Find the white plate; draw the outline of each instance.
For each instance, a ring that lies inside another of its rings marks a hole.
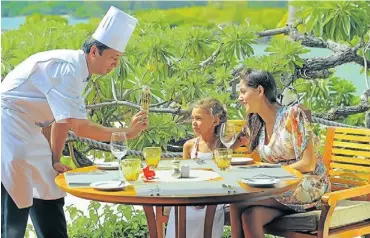
[[[249,164],[253,162],[253,159],[252,158],[242,157],[233,157],[231,161],[231,165],[244,165]]]
[[[119,167],[119,163],[116,161],[112,162],[103,162],[95,163],[95,165],[98,169],[109,170],[117,170]]]
[[[280,180],[279,179],[271,178],[253,178],[251,179],[242,179],[241,182],[245,183],[251,186],[258,187],[271,187],[280,182]]]
[[[110,191],[114,191],[121,190],[130,184],[127,183],[127,182],[115,180],[110,180],[112,181],[102,181],[94,182],[90,184],[91,187],[99,190]]]

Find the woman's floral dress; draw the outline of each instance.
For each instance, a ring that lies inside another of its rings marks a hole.
[[[274,163],[279,163],[283,165],[288,165],[296,162],[300,160],[309,141],[313,142],[314,153],[316,157],[316,167],[313,172],[303,174],[303,178],[296,188],[290,190],[282,195],[275,197],[277,201],[287,206],[297,212],[302,212],[319,207],[322,195],[330,191],[330,183],[324,163],[321,156],[318,151],[318,139],[314,134],[305,113],[298,106],[288,107],[283,106],[278,110],[272,136],[267,145],[266,142],[266,131],[263,125],[257,149],[261,158],[261,162]],[[248,131],[245,126],[244,131]]]

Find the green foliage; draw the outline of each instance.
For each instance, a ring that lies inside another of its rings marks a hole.
[[[39,13],[35,13],[26,18],[25,24],[31,24],[29,23],[34,24],[37,22],[46,20],[47,21],[54,21],[60,23],[68,24],[68,20],[64,17],[57,15],[43,15]]]
[[[282,76],[295,73],[296,68],[302,68],[304,61],[299,55],[309,52],[309,50],[301,45],[301,42],[297,42],[284,39],[272,38],[269,46],[265,50],[265,52],[270,52],[270,55],[256,56],[246,58],[243,62],[247,67],[265,70],[271,72],[274,76],[276,80],[279,87],[281,87],[287,82],[283,82]]]
[[[302,68],[304,61],[303,59],[298,56],[302,54],[309,52],[311,50],[309,50],[303,46],[302,46],[300,41],[290,41],[283,39],[273,38],[270,43],[270,46],[265,49],[266,52],[270,52],[274,55],[282,56],[283,61],[283,65],[287,67],[292,73],[296,67]]]
[[[2,48],[2,69],[1,76],[4,77],[11,69],[22,61],[27,57],[35,53],[42,51],[65,48],[76,49],[80,48],[84,40],[87,36],[87,31],[81,30],[77,31],[72,27],[66,24],[61,17],[34,15],[29,17],[24,24],[20,26],[19,30],[12,31],[8,31],[2,34],[2,40],[1,44]]]
[[[159,114],[157,115],[149,115],[150,125],[149,125],[150,129],[142,133],[142,135],[136,139],[130,140],[129,145],[132,148],[142,148],[150,146],[161,146],[165,148],[169,141],[173,139],[173,140],[177,141],[182,138],[187,138],[187,132],[191,131],[190,125],[184,124],[180,121],[181,118],[177,116],[173,116],[164,114]]]
[[[224,44],[223,49],[223,53],[222,53],[226,60],[231,61],[231,63],[235,56],[239,61],[254,54],[254,51],[250,44],[256,43],[254,39],[256,38],[255,33],[251,28],[247,28],[243,25],[234,26],[236,25],[232,25],[224,28],[221,33],[222,41],[220,41]]]
[[[325,39],[331,39],[335,41],[351,41],[356,36],[364,36],[367,31],[366,25],[367,27],[370,23],[370,3],[366,1],[320,1],[320,3],[313,1],[297,1],[295,4],[303,8],[299,11],[298,15],[303,19],[306,26],[306,31],[309,32],[313,31],[316,36],[321,36]]]
[[[60,158],[60,162],[64,165],[68,166],[73,169],[77,168],[72,159],[70,156],[63,156]]]
[[[212,44],[214,41],[213,37],[212,32],[203,27],[193,27],[188,30],[184,40],[183,46],[182,44],[184,54],[186,54],[191,57],[196,61],[204,60],[206,58],[212,53]]]
[[[250,13],[244,2],[232,4],[226,3],[222,5],[210,4],[206,7],[195,7],[179,9],[145,11],[136,13],[140,23],[134,33],[116,70],[105,76],[92,78],[87,86],[86,104],[94,104],[113,100],[113,89],[119,100],[129,101],[138,104],[140,100],[140,92],[143,85],[149,85],[152,93],[152,104],[159,104],[172,109],[188,109],[191,103],[205,96],[217,97],[227,106],[229,119],[240,119],[245,113],[236,103],[236,95],[232,93],[229,85],[233,79],[229,73],[240,61],[251,68],[258,68],[270,71],[276,77],[278,86],[282,88],[286,74],[294,74],[296,69],[302,67],[304,62],[301,55],[309,51],[301,43],[287,40],[283,38],[273,38],[266,49],[267,55],[256,57],[252,46],[257,40],[256,32],[264,27],[254,25],[251,19],[245,22],[246,14]],[[27,18],[26,23],[17,30],[3,33],[2,42],[2,78],[6,75],[14,66],[35,52],[63,48],[78,49],[97,26],[99,19],[90,19],[89,24],[67,25],[64,19],[52,16],[33,15]],[[314,111],[323,111],[339,105],[354,105],[358,102],[353,85],[345,80],[333,78],[329,80],[319,80],[315,81],[299,80],[296,84],[300,93],[306,92],[305,103]],[[150,129],[129,143],[132,149],[140,150],[146,146],[155,144],[166,150],[166,146],[171,142],[191,136],[187,115],[177,116],[172,114],[150,113]],[[127,106],[101,107],[88,112],[89,119],[106,126],[129,126],[132,115],[138,110]],[[222,42],[221,51],[214,63],[202,68],[198,65],[207,59],[219,48]],[[353,19],[360,17],[356,10],[352,8],[353,2],[344,6]],[[337,6],[324,3],[320,4],[316,9],[327,10]],[[353,116],[346,119],[353,123],[358,123],[362,116]],[[307,10],[317,11],[309,4],[302,3]],[[228,24],[217,27],[217,23],[231,23],[230,20],[240,24]],[[287,10],[277,9],[284,15]],[[357,30],[354,34],[361,34]],[[195,22],[190,19],[197,18]],[[257,12],[261,10],[252,9]]]
[[[157,22],[159,14],[163,14],[160,22],[166,22],[173,26],[195,26],[212,27],[219,24],[230,23],[235,23],[242,24],[247,22],[251,25],[260,25],[263,29],[274,28],[278,22],[282,19],[284,15],[287,11],[286,8],[266,8],[260,9],[250,8],[246,2],[232,2],[222,2],[222,6],[217,3],[209,2],[208,7],[198,6],[183,8],[177,8],[165,10],[153,10],[137,11],[135,15],[145,22],[152,22],[152,15]]]
[[[145,213],[140,209],[135,210],[134,206],[128,205],[111,205],[107,204],[103,206],[101,203],[92,201],[89,205],[88,210],[88,216],[85,215],[82,210],[80,210],[73,205],[67,206],[66,211],[70,218],[67,222],[67,226],[68,236],[71,238],[118,238],[122,237],[133,238],[146,238],[149,234]],[[231,226],[225,226],[222,238],[231,238]],[[25,238],[29,238],[31,233],[35,235],[35,231],[32,225],[28,224]],[[276,236],[265,235],[266,238],[272,238]]]
[[[145,214],[142,210],[134,210],[133,206],[125,205],[119,205],[113,206],[108,204],[103,206],[101,203],[91,201],[88,209],[88,216],[85,216],[82,211],[72,205],[67,206],[66,210],[70,217],[70,221],[67,225],[68,232],[68,236],[72,238],[100,238],[105,237],[109,238],[128,237],[148,237],[148,231]]]
[[[328,79],[320,79],[313,81],[309,81],[302,79],[296,80],[295,85],[298,93],[306,93],[307,97],[306,95],[302,103],[315,112],[326,112],[335,107],[341,106],[345,106],[358,105],[360,102],[360,97],[356,95],[356,88],[350,81],[336,77],[332,77]],[[346,124],[358,126],[364,126],[365,114],[357,114],[338,121]]]

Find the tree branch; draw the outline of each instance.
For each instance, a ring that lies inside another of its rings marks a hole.
[[[327,48],[333,51],[333,55],[326,57],[318,57],[305,60],[305,64],[302,69],[298,69],[298,73],[295,77],[312,78],[327,78],[332,74],[327,70],[346,63],[354,62],[363,66],[370,65],[370,61],[365,59],[357,54],[357,50],[362,46],[360,44],[353,48],[328,40],[326,41],[320,37],[315,37],[315,36],[306,34],[302,35],[296,28],[301,22],[299,22],[295,25],[288,25],[282,28],[272,29],[255,33],[260,37],[272,36],[282,34],[289,35],[293,40],[302,42],[302,45],[309,47]],[[220,52],[220,46],[207,60],[200,63],[200,66],[212,64]],[[236,77],[243,68],[243,64],[240,64],[231,71],[231,76]]]
[[[366,89],[368,90],[365,90],[363,94],[361,96],[361,102],[363,103],[367,103],[370,97],[370,89]]]
[[[127,106],[135,108],[139,110],[140,110],[140,105],[126,101],[109,101],[111,102],[106,102],[88,105],[86,107],[87,110],[95,109],[106,106]],[[149,110],[150,112],[167,113],[179,115],[185,115],[189,113],[191,112],[188,110],[183,110],[180,108],[176,109],[168,108],[153,108],[149,107]]]
[[[152,104],[148,107],[158,107],[172,102],[171,99],[170,101],[166,101],[155,104]]]
[[[208,58],[200,63],[199,65],[202,69],[203,68],[211,64],[215,61],[217,57],[220,53],[221,52],[221,48],[223,45],[223,43],[220,43],[220,44],[216,51],[212,53],[212,55]]]
[[[306,33],[302,35],[296,28],[292,26],[288,26],[289,30],[288,34],[293,40],[302,42],[302,45],[309,47],[322,48],[327,48],[335,52],[345,51],[346,50],[351,49],[347,46],[343,45],[337,43],[330,40],[326,41],[320,37],[312,36],[314,35],[309,35]]]
[[[350,106],[335,108],[331,109],[326,113],[318,113],[320,112],[313,113],[313,116],[321,118],[328,120],[335,120],[340,119],[347,116],[359,113],[368,112],[366,111],[370,110],[370,104],[368,103],[361,103],[361,104],[354,106]]]
[[[310,79],[315,79],[319,78],[324,79],[328,78],[333,74],[328,69],[318,70],[317,71],[313,70],[307,71],[307,69],[297,69],[296,75],[290,83],[292,83],[295,79],[299,78]]]
[[[260,32],[255,33],[260,37],[273,36],[281,34],[288,34],[290,30],[290,28],[291,27],[287,26],[286,27],[274,29],[267,30]]]
[[[318,71],[333,68],[340,65],[347,63],[353,62],[357,59],[357,55],[351,48],[350,50],[338,52],[326,57],[316,57],[308,59],[306,59],[302,69],[308,71]],[[360,62],[363,64],[363,61]]]
[[[302,42],[302,45],[309,47],[323,48],[327,48],[337,53],[343,52],[347,52],[347,54],[352,54],[351,62],[355,62],[363,66],[365,65],[363,57],[359,56],[356,52],[362,45],[359,45],[352,49],[348,46],[337,43],[330,40],[326,41],[320,37],[315,36],[306,34],[302,35],[297,29],[296,26],[288,25],[287,27],[263,31],[264,32],[257,32],[258,37],[271,36],[282,34],[289,35],[293,40]],[[370,65],[370,61],[367,59],[367,65]],[[347,63],[346,61],[342,63]]]

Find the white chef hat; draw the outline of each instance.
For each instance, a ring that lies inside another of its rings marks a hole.
[[[115,7],[112,5],[100,23],[98,27],[92,36],[95,39],[109,47],[120,52],[124,52],[127,44],[136,26],[138,20]]]

